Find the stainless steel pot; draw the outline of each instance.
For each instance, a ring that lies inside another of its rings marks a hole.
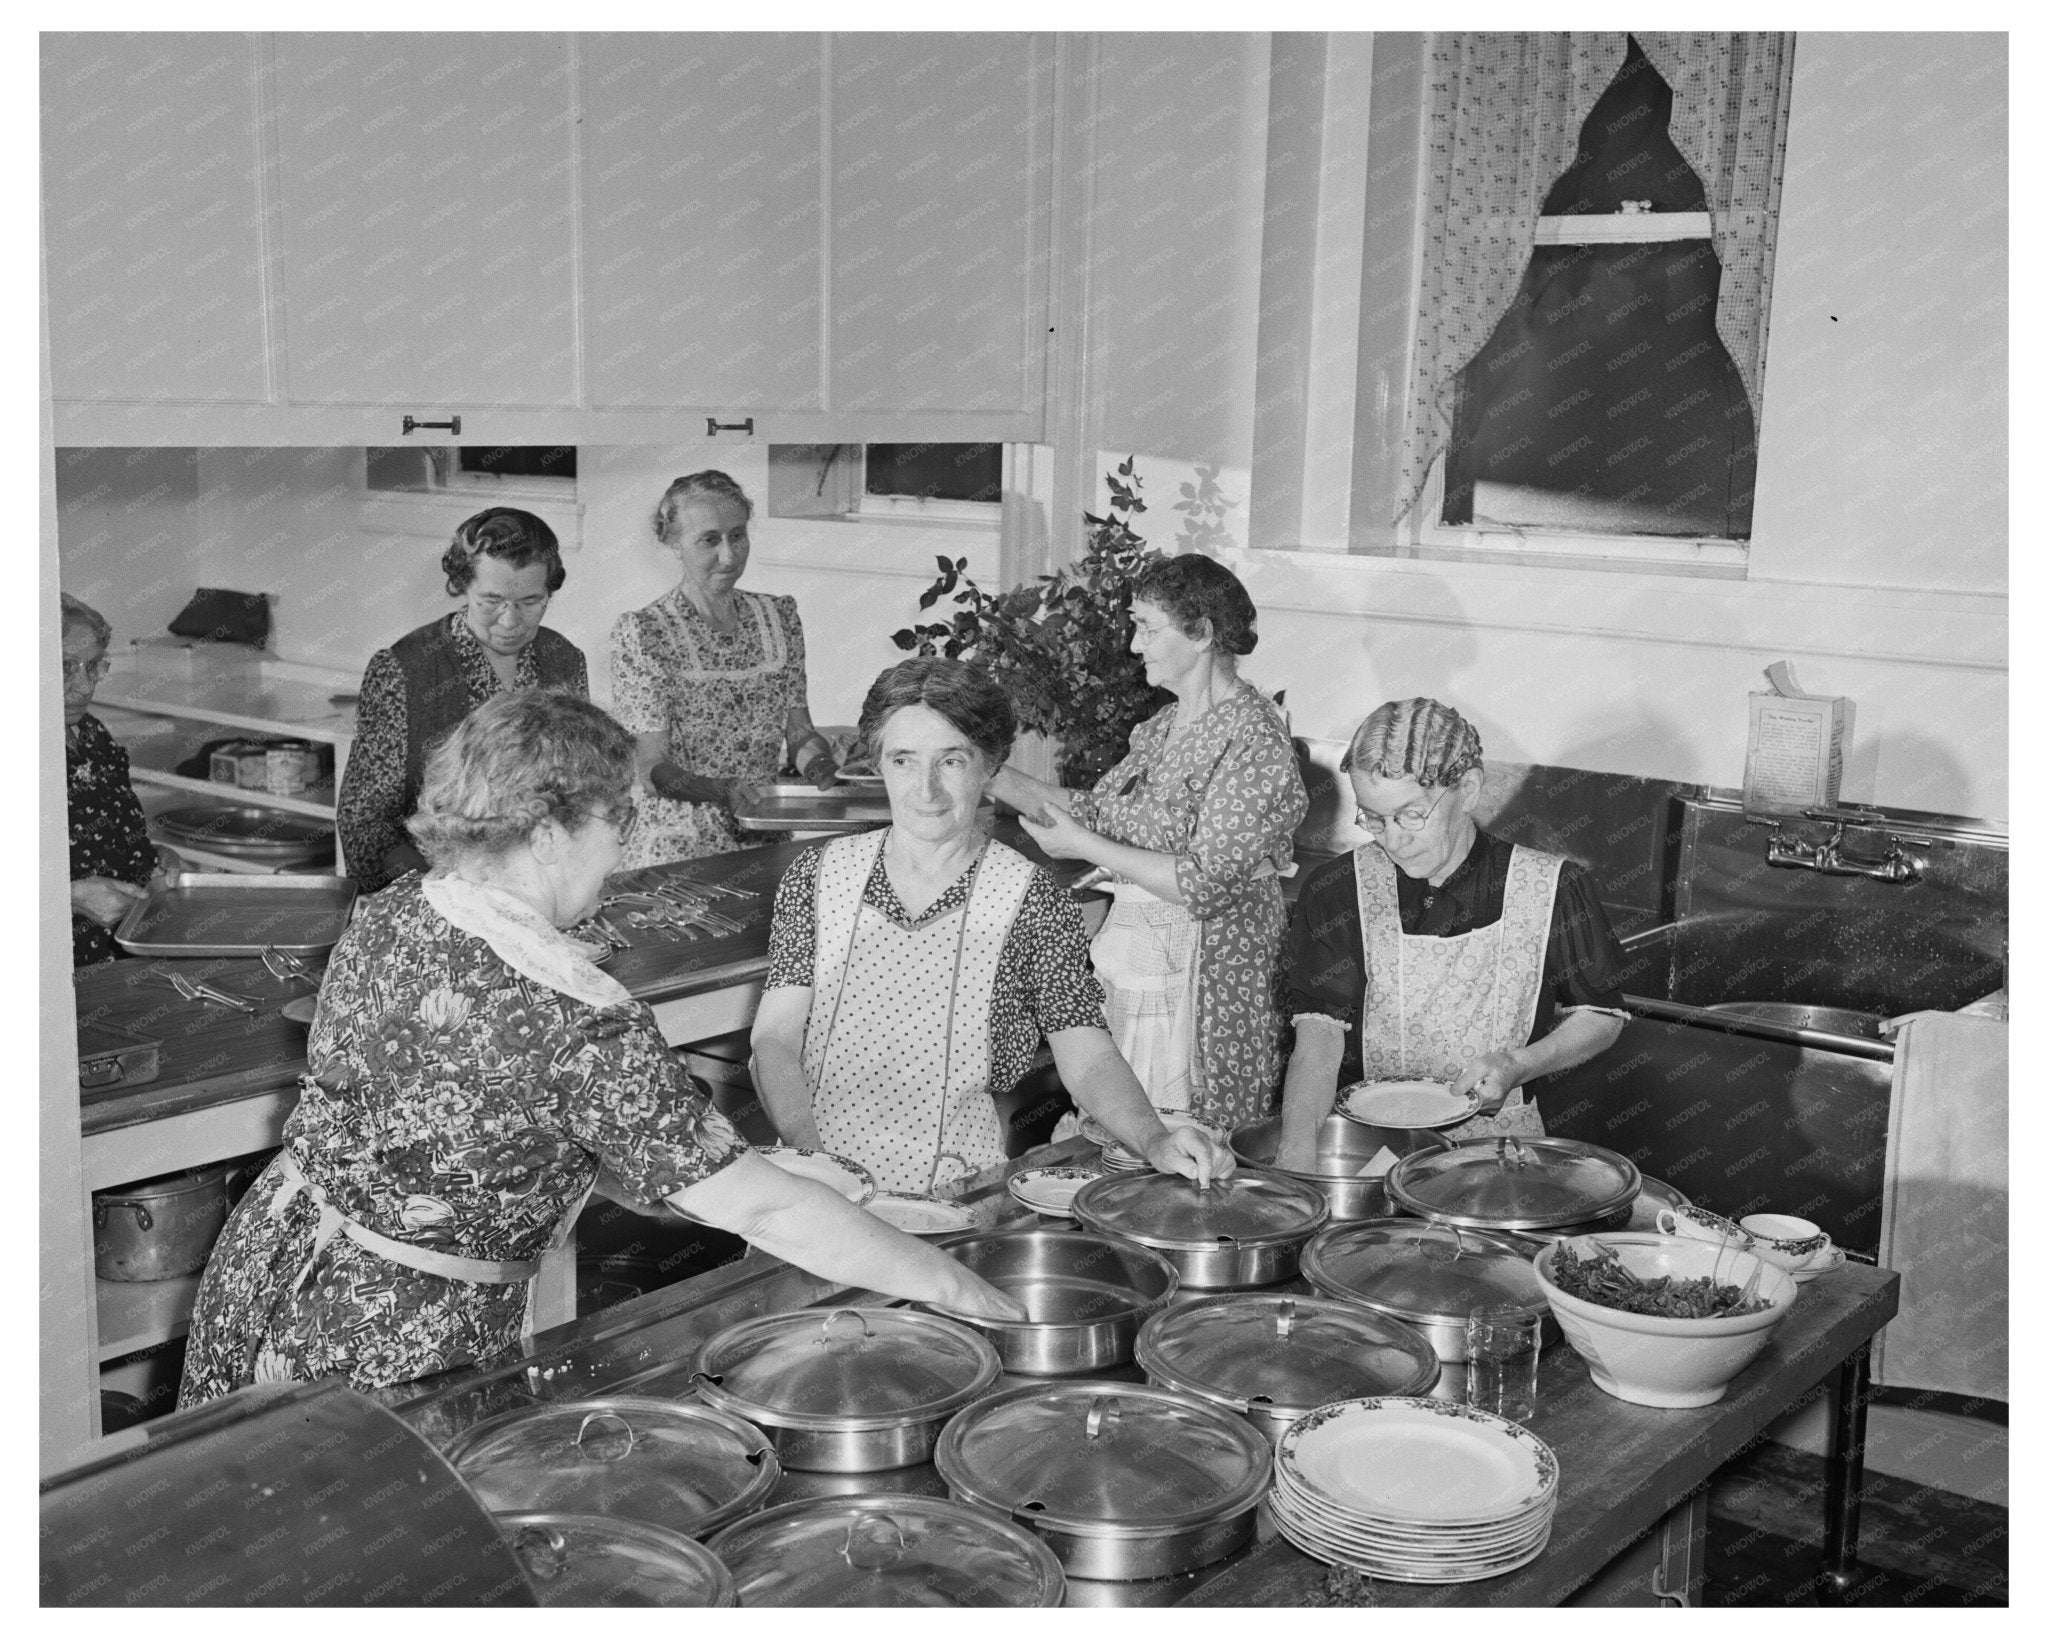
[[[169,1174],[93,1194],[95,1269],[100,1278],[118,1282],[147,1282],[189,1274],[202,1268],[224,1224],[228,1209],[226,1186],[230,1165],[223,1163]]]
[[[1387,1175],[1388,1196],[1402,1210],[1436,1222],[1483,1230],[1512,1233],[1613,1228],[1626,1221],[1640,1187],[1641,1173],[1627,1157],[1599,1146],[1568,1139],[1504,1135],[1463,1141],[1441,1150],[1418,1152],[1403,1159]]]
[[[1226,1556],[1254,1539],[1257,1508],[1270,1480],[1272,1454],[1265,1438],[1241,1417],[1168,1389],[1084,1381],[1021,1386],[989,1396],[958,1414],[941,1438],[933,1461],[956,1497],[1007,1517],[1039,1535],[1073,1577],[1120,1581],[1177,1575]]]
[[[1532,1244],[1502,1235],[1404,1217],[1334,1225],[1316,1237],[1303,1254],[1302,1271],[1317,1294],[1393,1317],[1419,1330],[1444,1363],[1457,1363],[1466,1359],[1465,1321],[1472,1308],[1494,1303],[1515,1303],[1547,1314],[1549,1310],[1531,1264]],[[1555,1335],[1555,1321],[1545,1318],[1546,1335]]]
[[[1024,1322],[994,1321],[943,1310],[949,1317],[971,1328],[990,1341],[1005,1371],[1034,1376],[1060,1376],[1094,1372],[1129,1362],[1142,1322],[1175,1295],[1180,1279],[1172,1263],[1160,1254],[1127,1241],[1091,1233],[1042,1228],[957,1236],[940,1243],[945,1251],[993,1285],[1023,1302],[1031,1319]]]
[[[714,1335],[699,1352],[693,1380],[703,1401],[763,1429],[785,1468],[843,1473],[896,1469],[926,1462],[944,1424],[957,1410],[994,1387],[1003,1370],[991,1343],[961,1323],[913,1309],[801,1310],[743,1322]]]
[[[644,1522],[570,1514],[527,1513],[498,1516],[498,1524],[541,1604],[550,1607],[603,1607],[721,1608],[735,1605],[733,1578],[716,1556],[689,1536]]]
[[[1192,1180],[1157,1172],[1102,1177],[1084,1186],[1074,1197],[1073,1212],[1090,1229],[1152,1249],[1173,1262],[1183,1287],[1209,1289],[1266,1286],[1293,1278],[1298,1271],[1301,1248],[1329,1219],[1329,1205],[1318,1189],[1275,1172],[1245,1171],[1200,1189]]]
[[[1335,1113],[1318,1130],[1314,1171],[1278,1167],[1274,1160],[1280,1146],[1281,1120],[1278,1116],[1240,1127],[1231,1135],[1231,1149],[1243,1165],[1282,1175],[1318,1189],[1329,1203],[1331,1221],[1348,1221],[1386,1216],[1393,1210],[1386,1199],[1384,1172],[1372,1177],[1361,1176],[1364,1168],[1385,1148],[1397,1160],[1418,1150],[1448,1147],[1449,1141],[1437,1132],[1372,1126]]]

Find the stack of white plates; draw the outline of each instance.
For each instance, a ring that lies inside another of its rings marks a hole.
[[[1079,1135],[1096,1144],[1101,1152],[1101,1164],[1106,1170],[1114,1172],[1139,1172],[1152,1170],[1144,1156],[1125,1147],[1091,1116],[1082,1115],[1079,1122]],[[1199,1127],[1227,1149],[1230,1135],[1181,1111],[1163,1111],[1159,1113],[1160,1121],[1170,1129],[1187,1126]]]
[[[1532,1562],[1547,1545],[1555,1509],[1559,1471],[1555,1455],[1543,1441],[1513,1422],[1478,1409],[1428,1398],[1387,1397],[1350,1400],[1320,1407],[1287,1427],[1277,1448],[1270,1508],[1275,1525],[1288,1540],[1317,1559],[1379,1578],[1420,1583],[1455,1583],[1497,1576]]]
[[[1081,1188],[1103,1174],[1098,1168],[1091,1166],[1049,1166],[1029,1169],[1012,1176],[1007,1182],[1008,1191],[1018,1201],[1040,1215],[1059,1218],[1073,1218],[1072,1201]]]

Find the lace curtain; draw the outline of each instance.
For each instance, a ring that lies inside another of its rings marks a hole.
[[[1449,438],[1455,378],[1478,353],[1506,313],[1530,261],[1541,202],[1575,156],[1583,123],[1627,57],[1623,32],[1537,33],[1437,33],[1430,43],[1430,107],[1424,182],[1424,241],[1414,361],[1403,446],[1400,518],[1418,501],[1431,464]],[[1785,33],[1636,33],[1643,52],[1674,92],[1670,138],[1704,184],[1722,277],[1715,321],[1759,419],[1770,274],[1781,188],[1793,37]]]

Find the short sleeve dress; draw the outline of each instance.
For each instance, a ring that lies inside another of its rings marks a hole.
[[[718,632],[678,587],[652,604],[619,617],[611,636],[613,715],[634,734],[668,732],[671,759],[692,772],[716,779],[770,778],[780,765],[788,711],[807,704],[804,635],[793,597],[738,592],[739,622],[734,634]],[[623,863],[628,868],[731,851],[773,839],[744,831],[720,804],[682,802],[646,793]]]
[[[339,1210],[380,1235],[460,1257],[504,1261],[537,1257],[587,1192],[602,1161],[637,1198],[649,1201],[706,1179],[747,1149],[680,1065],[642,1002],[596,1008],[516,972],[481,938],[451,926],[427,901],[416,876],[361,904],[327,971],[311,1036],[301,1102],[285,1126],[286,1152]],[[209,1260],[194,1309],[179,1404],[196,1404],[251,1382],[343,1375],[360,1388],[382,1387],[496,1357],[516,1345],[523,1324],[526,1287],[447,1279],[389,1261],[340,1235],[313,1256],[318,1209],[307,1193],[292,1191],[281,1155],[239,1202]]]

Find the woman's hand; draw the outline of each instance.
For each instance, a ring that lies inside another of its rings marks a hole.
[[[1090,859],[1088,849],[1098,840],[1096,833],[1079,823],[1065,810],[1048,802],[1035,813],[1023,813],[1020,817],[1025,828],[1046,854],[1054,858],[1071,859]]]
[[[1206,1130],[1197,1126],[1175,1126],[1167,1129],[1146,1147],[1145,1157],[1155,1170],[1192,1179],[1201,1187],[1231,1176],[1236,1169],[1236,1159],[1233,1153]]]
[[[1272,1164],[1279,1168],[1292,1172],[1313,1173],[1317,1171],[1318,1150],[1314,1138],[1297,1139],[1284,1134]]]
[[[965,1267],[956,1264],[957,1278],[954,1289],[948,1292],[939,1305],[954,1312],[992,1321],[1023,1322],[1031,1319],[1028,1309],[1019,1299],[995,1287]]]
[[[111,928],[119,923],[133,904],[145,896],[145,890],[128,883],[104,876],[89,876],[72,882],[70,888],[71,909],[103,927]]]
[[[1513,1050],[1501,1050],[1484,1055],[1468,1064],[1451,1083],[1450,1090],[1454,1097],[1476,1091],[1479,1099],[1477,1115],[1491,1115],[1497,1112],[1510,1094],[1527,1078],[1519,1053]]]
[[[801,771],[804,777],[819,791],[829,790],[837,783],[839,770],[833,758],[827,753],[822,752]]]

